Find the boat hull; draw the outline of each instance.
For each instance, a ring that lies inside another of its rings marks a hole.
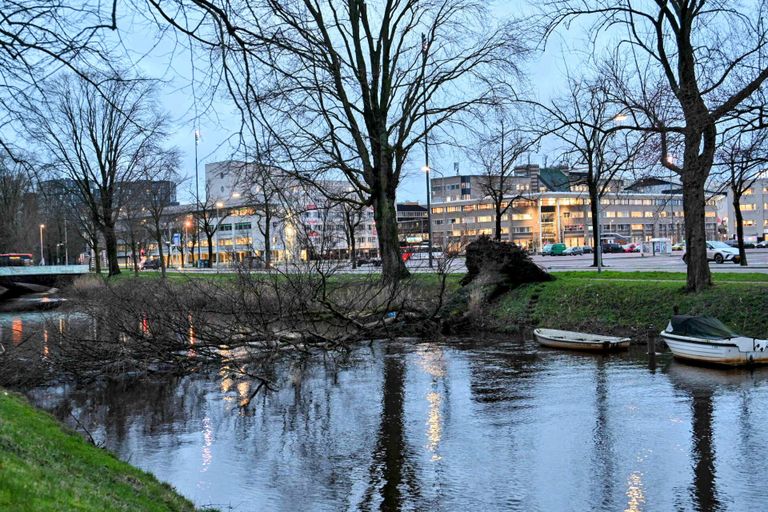
[[[606,352],[629,349],[631,339],[587,334],[568,331],[563,331],[544,329],[536,329],[534,332],[534,337],[541,346],[552,348],[570,350],[594,352]]]
[[[744,366],[768,364],[768,351],[743,351],[735,344],[727,343],[726,340],[720,341],[698,340],[681,336],[671,335],[663,331],[661,335],[675,357],[680,360],[705,364],[727,366]]]

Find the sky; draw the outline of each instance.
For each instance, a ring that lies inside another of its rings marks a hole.
[[[232,139],[239,127],[239,118],[234,112],[234,107],[221,92],[213,97],[198,80],[205,64],[199,61],[193,66],[194,57],[184,46],[185,41],[176,41],[177,35],[168,33],[157,42],[157,35],[148,33],[148,24],[134,13],[123,12],[119,23],[120,33],[117,40],[138,71],[145,75],[162,80],[159,97],[160,107],[170,115],[174,122],[173,135],[168,143],[179,148],[182,155],[182,175],[186,180],[176,193],[180,202],[190,202],[193,197],[195,166],[195,128],[199,126],[200,136],[197,161],[201,194],[203,193],[205,164],[228,159],[233,155]],[[546,99],[558,93],[565,83],[566,68],[574,69],[583,54],[579,38],[565,32],[559,32],[549,42],[545,50],[536,51],[524,66],[528,81],[521,92],[535,95],[540,99]],[[426,180],[421,168],[424,164],[423,151],[419,148],[410,154],[405,175],[398,190],[398,201],[426,201]],[[443,146],[430,148],[431,167],[435,170],[434,176],[454,174],[455,162],[463,174],[478,172],[466,155],[457,149]],[[525,0],[496,1],[492,7],[494,16],[500,17],[530,14],[531,8]],[[534,163],[543,163],[545,156],[551,164],[557,156],[556,147],[544,143],[539,154],[527,155],[523,158]]]

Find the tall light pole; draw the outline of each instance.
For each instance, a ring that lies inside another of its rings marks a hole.
[[[64,237],[65,259],[65,265],[68,265],[68,245],[67,224],[67,220],[65,217],[64,222]]]
[[[196,203],[195,208],[200,209],[199,192],[198,162],[198,148],[200,136],[199,130],[195,129],[194,133],[195,145],[195,201]],[[195,234],[197,243],[198,263],[201,259],[200,236],[199,221],[196,221],[196,228]]]
[[[39,225],[40,241],[40,265],[43,266],[45,265],[44,253],[43,236],[43,230],[45,227],[44,223]]]
[[[216,209],[216,218],[217,220],[215,236],[216,234],[216,263],[217,269],[220,265],[220,250],[219,237],[220,239],[219,229],[221,225],[220,210],[224,205],[220,200],[215,203]]]
[[[426,183],[427,207],[428,235],[428,264],[430,269],[433,268],[433,255],[432,251],[433,245],[432,236],[431,213],[430,175],[429,172],[430,168],[429,159],[428,132],[427,104],[426,68],[428,52],[428,46],[425,34],[422,33],[422,81],[424,97],[424,140],[425,162],[423,169],[425,171]]]

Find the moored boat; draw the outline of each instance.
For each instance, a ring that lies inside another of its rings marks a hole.
[[[630,338],[607,336],[587,333],[550,329],[535,329],[533,333],[536,340],[543,346],[552,348],[587,351],[604,352],[615,350],[620,350],[629,348],[630,342]]]
[[[734,366],[743,366],[761,364],[768,364],[768,340],[758,339],[738,335],[715,318],[703,316],[674,315],[665,330],[659,333],[677,359],[708,364]]]

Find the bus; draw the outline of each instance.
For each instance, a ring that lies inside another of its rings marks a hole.
[[[401,253],[404,262],[413,261],[429,260],[429,244],[424,242],[420,243],[410,244],[405,244],[401,245]],[[432,246],[432,259],[440,259],[444,258],[444,254],[439,246]]]
[[[17,266],[30,266],[34,264],[33,258],[32,254],[22,253],[5,253],[0,255],[0,267]]]

